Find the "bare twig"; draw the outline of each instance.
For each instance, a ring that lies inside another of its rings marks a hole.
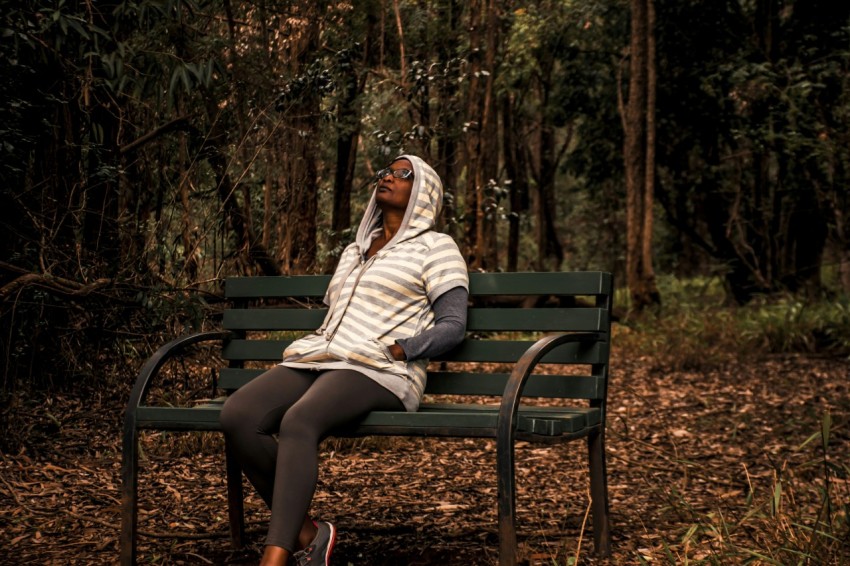
[[[119,154],[125,154],[131,152],[162,135],[176,129],[184,126],[188,123],[189,115],[183,115],[172,120],[162,125],[119,148]]]
[[[112,283],[112,280],[107,278],[101,278],[89,283],[82,283],[55,276],[32,273],[27,273],[18,277],[0,289],[0,302],[17,291],[31,285],[40,286],[61,294],[71,296],[86,296],[99,289]]]

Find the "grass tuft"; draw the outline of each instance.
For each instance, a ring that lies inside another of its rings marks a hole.
[[[745,306],[730,306],[725,303],[725,295],[717,279],[680,280],[670,276],[659,279],[659,287],[662,297],[662,310],[627,316],[616,330],[615,340],[620,348],[655,360],[660,367],[683,370],[696,369],[722,365],[755,355],[804,353],[846,357],[850,355],[850,297],[806,301],[802,298],[787,295],[758,298]]]

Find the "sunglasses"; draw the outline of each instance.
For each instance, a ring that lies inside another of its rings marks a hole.
[[[388,175],[392,175],[394,178],[401,179],[413,179],[413,171],[406,169],[396,169],[394,170],[388,167],[381,170],[376,173],[376,180],[380,180]]]

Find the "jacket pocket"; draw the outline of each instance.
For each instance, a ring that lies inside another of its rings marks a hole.
[[[326,361],[330,358],[327,352],[327,342],[323,336],[316,334],[311,334],[293,342],[283,351],[283,360],[290,362],[307,362]]]
[[[382,370],[389,370],[397,366],[398,361],[394,360],[387,346],[377,339],[372,338],[361,341],[355,344],[344,354],[345,360],[351,363],[371,368]]]

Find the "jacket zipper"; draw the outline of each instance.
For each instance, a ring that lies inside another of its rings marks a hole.
[[[360,259],[360,270],[355,280],[344,308],[338,319],[338,321],[333,329],[330,333],[324,332],[323,333],[327,343],[326,353],[329,353],[331,343],[339,327],[356,290],[360,280],[365,272],[378,256],[378,253],[365,261],[358,247],[358,256]],[[338,298],[334,303],[333,307],[335,310]],[[350,271],[348,275],[350,276]]]

